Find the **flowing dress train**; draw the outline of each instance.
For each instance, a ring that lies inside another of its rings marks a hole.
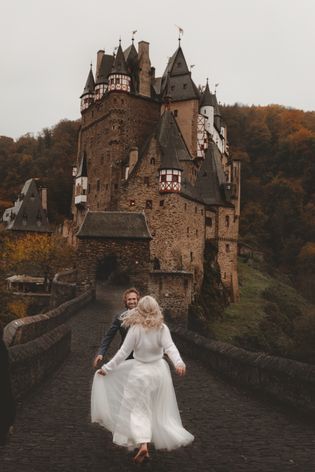
[[[96,373],[93,380],[91,400],[91,419],[112,432],[114,443],[130,448],[135,447],[142,443],[154,443],[156,449],[166,449],[171,450],[189,444],[194,438],[182,425],[168,363],[162,358],[165,351],[176,366],[183,363],[177,349],[172,340],[167,326],[163,324],[162,328],[146,330],[140,326],[134,326],[129,329],[128,334],[122,346],[112,360],[103,367],[107,375],[103,376]],[[131,360],[124,360],[133,349],[135,358]]]

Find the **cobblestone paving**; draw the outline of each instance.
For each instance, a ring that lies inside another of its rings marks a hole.
[[[171,452],[151,451],[151,461],[143,466],[132,465],[130,453],[113,445],[110,434],[99,426],[91,424],[89,418],[90,389],[93,373],[91,362],[101,339],[114,313],[121,308],[121,291],[106,288],[98,294],[97,300],[82,310],[69,321],[73,329],[72,352],[61,368],[19,406],[14,434],[7,445],[0,449],[0,472],[100,472],[131,471],[141,467],[146,470],[176,472],[194,471],[221,472],[315,472],[315,427],[305,419],[293,415],[278,406],[258,400],[215,377],[201,366],[187,359],[188,372],[185,378],[173,378],[184,426],[196,436],[193,445]],[[112,347],[112,354],[118,345]]]

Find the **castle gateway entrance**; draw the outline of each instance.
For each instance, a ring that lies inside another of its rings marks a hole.
[[[141,290],[147,290],[150,268],[150,250],[149,246],[151,238],[147,225],[144,213],[122,212],[90,212],[86,213],[85,218],[77,234],[78,242],[78,265],[78,276],[81,284],[90,284],[95,287],[97,280],[102,281],[114,276],[118,283],[121,276],[122,281],[137,286]]]

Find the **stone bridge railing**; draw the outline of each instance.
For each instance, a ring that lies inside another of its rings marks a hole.
[[[226,343],[210,340],[183,328],[171,326],[172,335],[180,351],[185,355],[201,362],[227,379],[231,379],[240,385],[270,396],[302,411],[315,415],[315,366],[283,358],[276,357],[263,353],[250,352]]]
[[[68,318],[91,300],[94,296],[94,291],[91,289],[69,301],[66,302],[46,313],[20,319],[12,322],[7,325],[4,330],[4,339],[9,351],[11,370],[11,379],[14,394],[16,398],[21,398],[32,388],[41,382],[43,378],[57,368],[63,361],[70,351],[71,339],[71,330],[65,323]]]
[[[67,301],[72,299],[76,296],[77,292],[77,270],[68,270],[56,274],[53,280],[50,301],[50,307],[54,308]]]

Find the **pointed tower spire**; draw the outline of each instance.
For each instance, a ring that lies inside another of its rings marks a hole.
[[[127,65],[121,45],[121,40],[119,40],[119,44],[116,56],[114,62],[112,70],[108,78],[109,80],[109,91],[130,92],[130,86],[131,78],[128,69]]]
[[[81,98],[81,112],[89,107],[94,100],[94,93],[95,83],[92,68],[92,64],[91,62],[90,69],[84,89],[82,94],[80,98]]]

